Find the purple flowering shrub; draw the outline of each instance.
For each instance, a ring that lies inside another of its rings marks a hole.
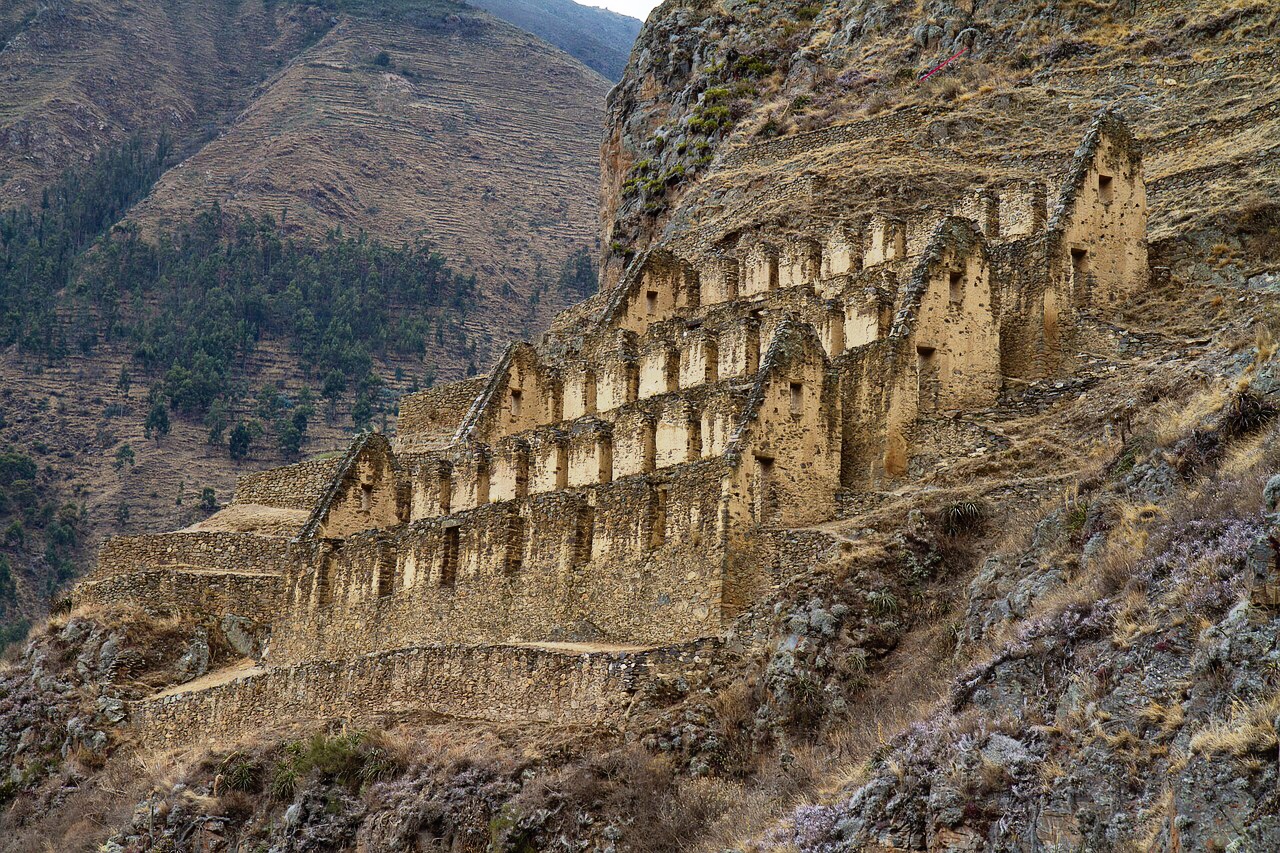
[[[1232,605],[1244,590],[1246,581],[1244,570],[1248,551],[1265,529],[1259,518],[1230,517],[1217,519],[1195,519],[1182,524],[1159,554],[1146,558],[1138,567],[1158,581],[1166,603],[1172,606],[1182,605],[1191,614],[1207,616],[1221,613]]]

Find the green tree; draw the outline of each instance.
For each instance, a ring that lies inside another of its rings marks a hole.
[[[214,512],[217,508],[216,494],[213,487],[204,487],[201,492],[200,507],[207,512]]]
[[[117,388],[126,399],[130,393],[132,378],[127,366],[122,366],[117,382]]]
[[[125,465],[133,466],[135,463],[135,453],[129,444],[123,444],[117,449],[113,465],[115,470],[119,471],[123,469]]]
[[[156,400],[152,405],[144,424],[144,434],[148,439],[154,436],[157,441],[170,432],[171,426],[168,410],[161,400]]]
[[[219,397],[212,403],[203,423],[208,430],[207,444],[218,446],[223,443],[225,432],[229,425],[230,417],[227,403],[224,398]]]
[[[351,415],[354,426],[358,429],[366,429],[369,425],[372,419],[374,413],[372,404],[367,393],[362,390],[357,396],[353,406]]]
[[[231,458],[237,460],[242,460],[248,456],[252,444],[263,432],[261,425],[256,421],[247,421],[241,420],[235,426],[229,435],[228,446]]]
[[[0,554],[0,613],[6,612],[9,606],[16,603],[17,592],[16,585],[12,572],[11,563],[6,555]]]

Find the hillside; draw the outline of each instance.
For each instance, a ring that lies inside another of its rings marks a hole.
[[[23,482],[1,509],[40,533],[1,548],[63,566],[82,558],[86,527],[61,501],[89,500],[91,520],[126,502],[137,509],[102,561],[0,671],[0,851],[454,853],[974,853],[1280,850],[1280,77],[1273,66],[1280,14],[1273,2],[816,2],[670,0],[652,13],[606,110],[600,181],[601,292],[557,315],[537,343],[512,345],[481,377],[401,399],[399,434],[349,436],[357,407],[389,434],[393,394],[421,389],[423,367],[453,350],[479,360],[508,328],[548,320],[549,309],[506,319],[532,289],[487,305],[493,284],[457,274],[443,261],[316,235],[338,215],[408,227],[334,177],[321,197],[271,173],[255,179],[303,244],[275,243],[274,225],[234,221],[223,234],[204,213],[169,253],[137,251],[126,230],[87,260],[63,319],[90,305],[115,305],[123,333],[49,359],[4,353],[1,441],[38,449],[0,464]],[[405,86],[425,99],[393,46],[380,74],[355,61],[388,20],[342,17],[294,64],[276,73],[209,151],[209,170],[169,170],[130,220],[154,234],[205,186],[236,210],[232,176],[256,139],[300,175],[272,128],[296,122],[329,173],[328,136],[351,101],[384,153],[407,143],[393,121]],[[232,466],[189,415],[218,371],[280,386],[279,394],[238,385],[232,420],[258,416],[272,430]],[[262,475],[250,497],[213,517],[175,497],[265,467],[297,410],[311,411],[306,451],[346,452]],[[318,120],[267,109],[278,86],[327,94]],[[396,319],[378,345],[330,334],[381,311]],[[133,298],[131,276],[171,282],[179,306]],[[418,179],[387,152],[367,166],[381,186]],[[583,255],[561,270],[559,290],[583,292],[593,270]],[[151,394],[117,378],[144,357],[157,361]],[[192,305],[230,319],[211,329],[182,311]],[[345,387],[310,400],[323,368]],[[175,412],[172,432],[150,429],[156,405]]]
[[[91,551],[108,532],[193,521],[205,485],[225,502],[243,462],[228,457],[227,436],[239,421],[264,427],[249,454],[260,463],[333,450],[356,425],[386,422],[400,393],[483,369],[506,338],[532,333],[592,284],[599,128],[608,81],[545,41],[474,8],[432,0],[384,4],[331,0],[321,3],[14,3],[0,14],[0,312],[1,448],[37,460],[47,481],[42,504],[81,508],[78,547]],[[11,553],[21,607],[2,618],[36,617],[48,605],[49,577],[67,578],[34,544]],[[279,411],[262,417],[258,400],[264,385],[274,386],[290,408],[305,399],[324,401],[298,436]],[[145,452],[157,393],[172,420],[166,452]],[[264,227],[257,270],[236,259],[235,240]],[[162,386],[169,376],[195,376],[199,399],[182,403]],[[289,243],[297,265],[269,274],[277,240]],[[207,252],[225,266],[217,276],[194,255]],[[136,453],[137,465],[115,465],[124,447]],[[228,423],[212,444],[210,418]],[[132,397],[118,388],[123,373],[133,378]],[[49,406],[67,417],[50,430]],[[208,234],[207,215],[217,218],[217,240]]]
[[[6,81],[0,96],[0,206],[39,201],[41,191],[70,168],[82,166],[97,152],[119,143],[140,128],[156,132],[164,127],[193,147],[216,134],[221,126],[245,106],[254,87],[279,66],[287,62],[329,25],[320,8],[309,6],[266,7],[261,2],[214,6],[191,2],[133,4],[17,1],[0,11],[0,76]]]
[[[200,150],[164,174],[129,217],[151,235],[193,207],[218,202],[227,212],[268,213],[283,219],[287,230],[317,236],[336,228],[367,233],[389,243],[425,239],[462,272],[477,274],[482,298],[478,328],[499,341],[530,327],[530,301],[539,274],[548,279],[574,249],[594,243],[591,224],[596,202],[590,175],[605,81],[529,35],[488,17],[446,20],[424,28],[395,26],[393,22],[344,17],[310,48],[258,90],[249,106]],[[540,56],[539,73],[528,74],[529,56]]]
[[[1045,167],[1041,152],[1069,149],[1098,107],[1120,108],[1144,137],[1154,240],[1236,228],[1230,220],[1251,201],[1274,196],[1277,80],[1267,58],[1276,35],[1275,9],[1266,2],[1237,2],[1218,10],[1190,0],[1162,5],[1065,3],[1033,13],[1020,3],[966,8],[948,3],[772,4],[765,6],[665,5],[657,10],[638,43],[635,62],[610,96],[602,180],[602,222],[605,241],[615,244],[607,278],[615,280],[625,260],[617,252],[660,236],[706,244],[762,219],[784,222],[837,199],[880,199],[902,211],[944,207],[964,188]],[[772,210],[763,215],[749,203],[767,186]],[[947,69],[921,82],[916,78],[963,50]],[[1208,184],[1204,193],[1185,192],[1198,183]]]
[[[559,48],[612,81],[616,81],[622,76],[642,21],[603,8],[580,4],[571,0],[479,0],[471,4],[540,37]]]

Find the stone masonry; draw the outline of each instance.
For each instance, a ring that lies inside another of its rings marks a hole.
[[[772,572],[730,557],[751,543],[808,541],[785,532],[831,519],[840,495],[885,489],[909,475],[917,424],[938,414],[991,406],[1009,379],[1036,379],[1067,373],[1083,322],[1147,284],[1146,207],[1139,147],[1119,116],[1102,113],[1070,161],[1050,211],[1047,187],[1033,180],[981,189],[949,211],[906,220],[868,211],[832,210],[829,225],[809,235],[734,234],[694,255],[659,246],[634,258],[617,286],[566,312],[537,345],[513,343],[487,376],[410,395],[402,401],[394,446],[377,432],[358,436],[344,456],[245,477],[230,511],[272,508],[307,516],[296,533],[193,531],[110,540],[102,549],[98,567],[75,591],[76,604],[130,600],[157,613],[246,618],[271,636],[254,670],[233,681],[156,698],[134,709],[145,738],[175,743],[204,726],[231,735],[276,715],[369,717],[384,694],[388,707],[430,693],[430,708],[459,716],[616,721],[629,690],[676,667],[701,667],[715,655],[708,646],[740,609],[768,595]]]

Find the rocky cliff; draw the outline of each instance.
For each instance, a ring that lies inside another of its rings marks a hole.
[[[806,210],[843,202],[854,214],[863,203],[908,211],[944,206],[958,189],[1000,179],[1004,168],[1033,165],[1044,152],[1067,149],[1100,106],[1120,108],[1145,137],[1154,241],[1199,230],[1238,232],[1237,212],[1274,191],[1275,85],[1265,66],[1277,23],[1272,5],[1243,1],[1221,9],[1190,0],[1165,4],[1064,2],[1044,5],[925,2],[794,3],[665,3],[646,22],[623,80],[610,94],[602,154],[601,211],[607,284],[615,281],[628,256],[660,236],[713,243],[745,225],[804,217]],[[1211,180],[1209,192],[1187,194],[1186,187]],[[765,187],[771,192],[766,210],[753,205]],[[950,65],[926,79],[920,77],[954,56]]]

